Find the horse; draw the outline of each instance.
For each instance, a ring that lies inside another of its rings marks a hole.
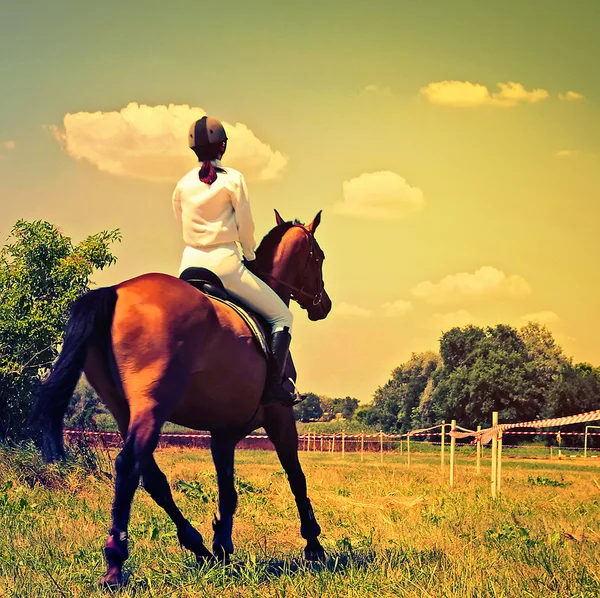
[[[114,417],[124,444],[115,461],[115,486],[111,526],[104,548],[107,570],[99,580],[100,587],[113,588],[124,585],[123,564],[129,555],[127,532],[132,500],[141,477],[143,487],[175,523],[180,544],[194,553],[198,563],[227,562],[234,549],[232,540],[233,518],[238,503],[234,482],[234,453],[237,442],[262,425],[275,448],[295,499],[300,519],[300,534],[306,541],[304,552],[306,560],[324,559],[324,550],[318,539],[321,532],[307,494],[307,483],[298,458],[298,436],[292,407],[261,402],[267,367],[265,355],[257,346],[245,321],[228,306],[215,300],[179,278],[151,272],[112,286],[91,290],[74,302],[65,330],[63,346],[51,373],[40,385],[34,409],[43,457],[50,462],[64,457],[62,426],[65,412],[82,371]],[[322,272],[324,255],[314,236],[321,219],[321,211],[308,226],[296,221],[286,223],[275,209],[276,226],[262,239],[251,267],[288,305],[293,298],[314,322],[325,318],[331,310],[331,301],[324,287]],[[166,421],[211,433],[210,447],[218,481],[218,514],[213,521],[212,555],[205,545],[202,537],[176,506],[167,480],[153,457],[161,428]]]

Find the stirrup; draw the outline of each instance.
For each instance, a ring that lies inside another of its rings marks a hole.
[[[293,379],[289,378],[288,379],[288,380],[292,385],[294,389],[293,394],[294,398],[291,402],[286,405],[293,406],[298,404],[304,401],[307,397],[307,395],[303,395],[299,392],[295,383]]]
[[[270,396],[267,398],[263,395],[260,402],[265,406],[278,405],[286,407],[293,406],[305,400],[306,395],[302,395],[297,391],[297,387],[292,379],[288,378],[294,389],[292,393],[284,389],[282,385],[277,385],[277,389],[281,392],[281,397],[276,397]],[[283,395],[290,397],[289,399],[283,397]]]

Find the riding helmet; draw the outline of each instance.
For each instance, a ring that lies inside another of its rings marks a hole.
[[[188,139],[190,148],[199,147],[216,144],[227,141],[225,130],[221,122],[214,118],[208,116],[204,116],[191,125],[189,132]]]

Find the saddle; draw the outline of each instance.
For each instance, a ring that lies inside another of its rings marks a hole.
[[[268,342],[270,327],[262,316],[251,310],[247,306],[243,305],[236,299],[229,295],[218,275],[211,271],[205,268],[195,267],[184,269],[179,278],[187,282],[216,301],[226,305],[233,309],[244,321],[252,332],[252,335],[258,347],[262,352],[268,361],[270,355],[269,346]]]

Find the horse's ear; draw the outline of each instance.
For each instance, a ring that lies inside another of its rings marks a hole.
[[[315,231],[320,223],[321,219],[321,215],[322,211],[319,211],[312,222],[307,226],[307,228],[310,232],[314,234]]]
[[[285,222],[280,215],[276,209],[274,210],[275,214],[276,220],[277,225],[281,225],[285,223]]]

